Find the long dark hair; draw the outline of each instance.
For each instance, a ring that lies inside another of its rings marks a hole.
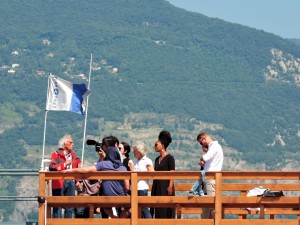
[[[129,154],[131,150],[130,145],[126,142],[121,142],[121,143],[124,147],[124,151],[126,151],[125,154],[126,157],[129,157]]]

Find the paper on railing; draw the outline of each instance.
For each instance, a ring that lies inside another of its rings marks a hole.
[[[253,211],[260,212],[260,208],[259,207],[257,208],[240,208],[244,210]]]
[[[257,187],[256,187],[248,191],[247,190],[247,195],[248,197],[253,196],[262,196],[267,189],[261,186]]]
[[[256,196],[262,196],[267,189],[261,186],[257,187],[256,187],[248,191],[247,192],[247,197]],[[251,211],[254,211],[259,212],[260,210],[259,206],[258,208],[241,208],[243,209]]]

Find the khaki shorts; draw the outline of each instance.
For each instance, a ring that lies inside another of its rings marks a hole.
[[[207,196],[215,196],[215,180],[206,180],[204,183],[204,192],[207,193]],[[214,218],[214,210],[210,208],[202,208],[203,212],[201,216],[202,219],[210,219]]]

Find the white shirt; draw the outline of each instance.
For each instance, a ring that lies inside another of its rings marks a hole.
[[[71,153],[66,151],[65,149],[64,152],[64,153],[66,160],[72,160],[72,154]],[[68,169],[72,169],[72,163],[68,165],[67,166],[66,168]]]
[[[134,171],[148,171],[147,168],[150,164],[150,166],[153,165],[152,160],[146,156],[143,156],[140,160],[136,160],[134,163]],[[138,183],[138,190],[145,190],[149,189],[149,180],[139,180]]]
[[[207,153],[202,156],[203,160],[205,161],[204,170],[205,172],[212,171],[220,171],[222,170],[224,155],[223,157],[223,152],[222,148],[218,143],[217,141],[214,141],[210,143],[209,144]]]

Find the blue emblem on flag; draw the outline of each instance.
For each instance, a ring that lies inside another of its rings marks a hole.
[[[47,98],[46,110],[61,111],[69,111],[84,115],[86,110],[87,104],[87,98],[91,91],[87,88],[85,84],[74,84],[70,82],[49,74],[49,82]]]
[[[57,88],[56,87],[53,91],[55,95],[58,95],[59,93],[59,89]]]

